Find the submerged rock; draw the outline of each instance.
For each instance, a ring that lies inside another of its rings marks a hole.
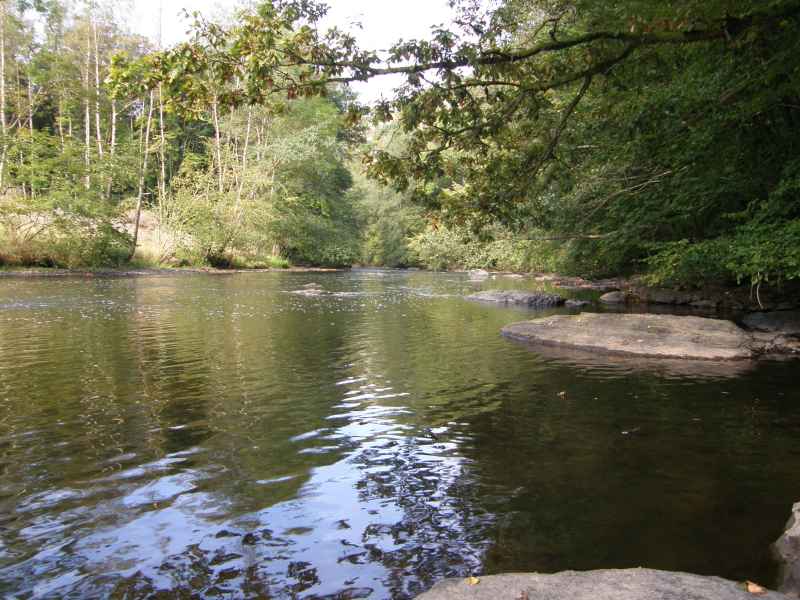
[[[645,356],[711,360],[745,359],[754,356],[754,341],[749,334],[730,321],[698,317],[649,314],[616,314],[582,313],[577,315],[560,315],[511,324],[503,328],[502,333],[511,338],[548,345],[554,345],[615,353]]]
[[[538,344],[532,347],[538,356],[548,361],[552,361],[564,366],[569,366],[583,373],[599,372],[601,377],[606,377],[610,372],[620,377],[646,372],[667,380],[683,380],[690,378],[697,380],[718,380],[742,377],[757,367],[758,362],[755,358],[750,360],[688,360],[681,358],[600,352],[594,349],[586,349],[564,346]]]
[[[788,600],[784,594],[765,590],[753,584],[739,583],[720,578],[639,568],[635,569],[603,570],[581,572],[569,571],[552,574],[518,574],[498,575],[476,578],[451,579],[440,582],[429,591],[419,596],[417,600],[657,600],[752,600],[756,598],[767,600]]]
[[[479,292],[466,297],[469,300],[474,301],[507,304],[521,305],[531,307],[553,307],[563,305],[566,299],[558,295],[542,292],[508,291],[497,290]]]
[[[304,289],[294,290],[289,292],[289,293],[302,296],[311,297],[330,295],[330,292],[317,287],[308,287]]]

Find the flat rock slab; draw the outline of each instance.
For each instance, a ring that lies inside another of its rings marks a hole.
[[[491,303],[521,305],[531,307],[553,307],[563,305],[566,300],[559,295],[541,292],[509,291],[495,290],[493,291],[485,291],[467,296],[467,300]]]
[[[749,334],[730,321],[690,316],[681,316],[650,314],[620,314],[582,313],[578,315],[560,315],[511,324],[503,328],[502,333],[510,338],[547,345],[553,345],[622,354],[656,357],[711,360],[729,360],[750,358],[754,355],[753,340]]]
[[[627,569],[623,570],[602,570],[582,572],[569,571],[553,574],[515,574],[480,577],[472,586],[467,579],[444,580],[416,600],[756,600],[787,600],[788,596],[776,592],[766,591],[756,594],[747,591],[746,585],[715,577],[708,577],[676,572],[669,572],[646,569]]]

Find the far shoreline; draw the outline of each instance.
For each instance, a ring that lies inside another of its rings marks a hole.
[[[141,268],[106,268],[92,269],[40,268],[22,268],[0,269],[0,279],[57,278],[79,277],[84,278],[128,278],[162,276],[199,274],[216,275],[229,275],[245,273],[274,272],[299,273],[312,273],[345,272],[349,271],[351,267],[309,267],[293,266],[285,268],[222,269],[210,267],[199,267],[155,268],[151,267]]]

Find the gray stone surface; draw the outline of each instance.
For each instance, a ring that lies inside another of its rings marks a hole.
[[[627,569],[623,570],[602,570],[582,572],[569,571],[553,574],[515,574],[480,577],[477,584],[471,586],[466,579],[453,579],[440,582],[429,591],[419,596],[417,600],[757,600],[787,600],[787,596],[776,592],[766,591],[756,594],[746,591],[746,584],[713,577],[708,577],[676,572],[669,572],[646,569]]]
[[[625,304],[627,301],[627,296],[624,292],[620,291],[613,291],[603,294],[599,299],[600,302],[606,304]]]
[[[781,565],[779,590],[788,595],[795,598],[800,598],[800,501],[793,506],[791,517],[787,524],[785,531],[773,546],[773,550]]]
[[[591,305],[590,301],[573,299],[567,299],[564,305],[568,308],[580,308]]]
[[[697,295],[677,290],[660,288],[637,288],[635,292],[642,302],[657,304],[680,305],[688,305],[703,300]]]
[[[710,299],[700,299],[700,300],[691,301],[690,305],[695,308],[706,309],[715,309],[720,305],[719,301]]]
[[[760,354],[787,355],[793,355],[800,354],[800,337],[791,335],[784,335],[779,333],[771,332],[751,331],[750,334],[753,340],[753,348]]]
[[[753,340],[749,334],[730,321],[698,317],[650,314],[624,314],[584,313],[576,315],[560,315],[510,324],[502,329],[503,334],[512,338],[535,343],[642,356],[712,360],[748,359],[754,355]]]
[[[562,297],[554,294],[539,292],[513,291],[494,290],[480,292],[467,296],[467,300],[491,303],[510,304],[527,306],[532,307],[553,307],[562,305],[566,301]]]
[[[627,287],[628,282],[620,279],[605,279],[592,281],[577,277],[563,276],[552,274],[544,274],[535,277],[536,281],[546,282],[558,288],[574,291],[593,291],[603,293],[619,290],[624,287]]]
[[[800,336],[800,311],[775,311],[773,312],[757,312],[746,315],[742,320],[742,324],[749,329],[765,332],[774,332],[789,336]]]

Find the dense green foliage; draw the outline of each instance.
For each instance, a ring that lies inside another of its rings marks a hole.
[[[241,82],[227,81],[218,85],[209,72],[200,70],[181,79],[181,90],[153,79],[159,56],[148,41],[127,32],[113,3],[78,5],[56,1],[33,6],[2,4],[3,67],[0,76],[6,91],[0,95],[0,264],[73,267],[122,265],[126,263],[265,267],[291,264],[349,265],[359,260],[361,250],[360,215],[348,165],[362,135],[359,124],[347,116],[352,100],[345,89],[331,87],[325,97],[294,99],[263,96],[244,103],[230,101],[241,92]],[[207,38],[209,53],[214,48],[212,36]]]
[[[479,229],[498,222],[513,229],[520,238],[539,237],[538,228],[564,240],[556,267],[593,275],[648,270],[653,281],[696,284],[706,281],[776,280],[800,277],[798,146],[800,119],[800,31],[797,2],[772,2],[755,5],[749,2],[686,2],[679,8],[664,3],[508,2],[485,22],[483,39],[450,55],[473,51],[471,75],[437,65],[443,85],[428,85],[412,72],[408,87],[395,106],[411,139],[406,154],[373,153],[373,172],[412,191],[419,200],[458,223]],[[515,60],[525,53],[535,53],[535,59]],[[621,32],[618,38],[602,32]]]
[[[22,239],[16,227],[4,226],[4,252],[22,262],[114,262],[126,259],[126,246],[153,261],[253,265],[289,260],[300,263],[555,270],[591,275],[646,272],[652,281],[681,284],[783,281],[800,277],[800,68],[800,4],[795,0],[692,0],[678,4],[626,0],[609,4],[578,0],[504,0],[498,3],[454,2],[458,17],[451,28],[433,30],[429,40],[398,42],[383,60],[373,49],[361,49],[347,32],[320,30],[324,5],[286,0],[258,3],[224,25],[197,18],[190,41],[160,52],[122,30],[109,10],[73,14],[57,2],[45,4],[43,35],[18,12],[4,16],[6,56],[15,65],[2,74],[10,93],[3,103],[3,212],[30,227],[31,239]],[[374,106],[372,139],[358,161],[364,111],[347,92],[346,83],[388,73],[403,73],[408,81],[393,101]],[[154,216],[154,245],[139,235],[140,209]],[[387,127],[403,141],[387,143],[380,133]],[[64,247],[56,260],[41,249]]]

